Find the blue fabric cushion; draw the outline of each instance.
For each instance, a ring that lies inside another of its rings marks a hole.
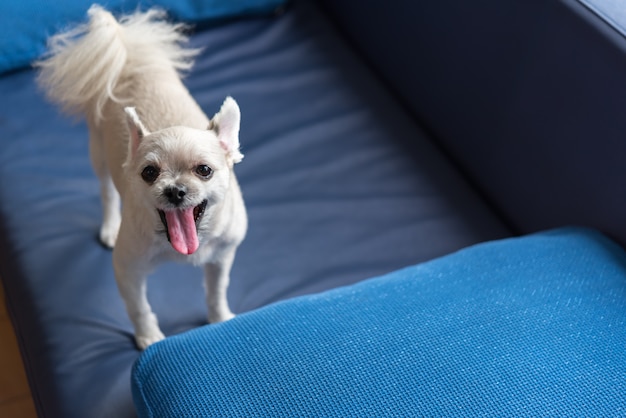
[[[405,416],[409,415],[444,416],[460,415],[519,416],[616,416],[626,414],[626,253],[598,232],[571,227],[525,237],[480,244],[442,258],[347,287],[281,302],[240,316],[227,323],[208,326],[167,339],[150,347],[136,362],[132,377],[134,400],[140,417],[227,416]]]
[[[86,12],[93,3],[100,3],[113,12],[132,12],[139,7],[145,8],[156,6],[165,9],[175,19],[194,23],[243,15],[272,11],[284,4],[286,0],[149,0],[145,1],[131,0],[109,0],[102,2],[91,0],[66,0],[59,2],[43,0],[0,1],[0,15],[3,19],[0,28],[0,73],[26,66],[44,53],[47,38],[71,24],[84,21],[86,17]]]

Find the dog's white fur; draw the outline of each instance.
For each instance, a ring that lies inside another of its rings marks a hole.
[[[235,101],[228,96],[217,114],[211,120],[206,116],[181,82],[179,71],[189,69],[198,50],[184,48],[185,37],[180,26],[165,22],[161,11],[151,10],[122,17],[119,21],[101,7],[94,5],[89,10],[89,22],[49,39],[49,56],[35,64],[40,68],[39,81],[51,99],[69,113],[84,116],[89,126],[91,163],[100,181],[103,215],[100,238],[105,245],[113,248],[113,261],[117,284],[135,330],[136,344],[142,349],[164,338],[146,296],[146,275],[159,263],[166,260],[180,260],[204,266],[210,323],[224,321],[233,317],[225,296],[236,249],[245,236],[247,225],[246,211],[233,168],[243,157],[239,150],[240,111]],[[191,228],[190,213],[200,212],[204,203],[206,208],[197,223],[197,238]],[[162,217],[168,220],[173,235],[167,232]]]

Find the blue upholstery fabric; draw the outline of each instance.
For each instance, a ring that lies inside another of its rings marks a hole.
[[[623,416],[626,412],[626,252],[597,232],[573,228],[477,245],[446,257],[398,271],[360,284],[281,302],[238,317],[229,322],[200,328],[165,340],[150,347],[137,361],[132,376],[134,400],[140,417],[251,416],[517,416]]]
[[[296,2],[284,15],[243,20],[219,25],[193,35],[190,43],[205,50],[184,82],[208,114],[215,114],[226,95],[234,96],[242,110],[241,144],[246,159],[235,167],[249,211],[250,228],[234,264],[228,300],[237,314],[280,300],[346,285],[442,255],[480,241],[510,236],[510,231],[390,93],[346,44],[315,6],[307,2]],[[101,216],[98,184],[89,164],[87,130],[83,123],[73,124],[45,101],[33,82],[34,75],[30,70],[8,74],[0,80],[0,175],[0,273],[23,352],[34,397],[41,416],[69,418],[134,417],[130,388],[130,368],[139,354],[132,341],[132,328],[115,284],[110,253],[96,240]],[[148,295],[165,335],[172,335],[207,323],[200,269],[170,263],[156,270],[149,280]]]
[[[145,1],[131,0],[108,0],[104,1],[84,0],[66,0],[60,1],[38,0],[0,1],[0,14],[2,21],[0,28],[0,73],[27,66],[45,52],[46,38],[61,30],[66,29],[68,24],[80,22],[86,20],[86,12],[93,3],[101,4],[111,11],[129,13],[139,7],[146,8],[154,6],[167,10],[172,17],[183,21],[196,23],[244,15],[271,12],[284,4],[286,0],[149,0]]]

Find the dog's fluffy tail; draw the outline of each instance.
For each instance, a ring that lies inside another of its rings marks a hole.
[[[38,81],[51,100],[59,104],[66,113],[87,115],[97,124],[102,118],[102,111],[108,100],[119,102],[124,100],[116,87],[125,77],[148,70],[173,69],[180,71],[190,69],[199,50],[186,48],[181,45],[188,40],[183,33],[184,25],[168,23],[164,21],[165,13],[158,9],[154,9],[125,16],[118,21],[107,11],[98,5],[94,5],[88,10],[89,22],[63,33],[57,34],[48,40],[48,55],[33,65],[40,69]]]

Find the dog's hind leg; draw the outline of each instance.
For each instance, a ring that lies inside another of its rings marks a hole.
[[[120,196],[114,184],[105,160],[105,155],[103,147],[102,138],[95,129],[90,129],[89,153],[93,169],[100,182],[100,192],[103,215],[103,218],[99,234],[99,238],[103,245],[109,248],[113,248],[117,238],[121,220],[120,205],[121,203]]]

